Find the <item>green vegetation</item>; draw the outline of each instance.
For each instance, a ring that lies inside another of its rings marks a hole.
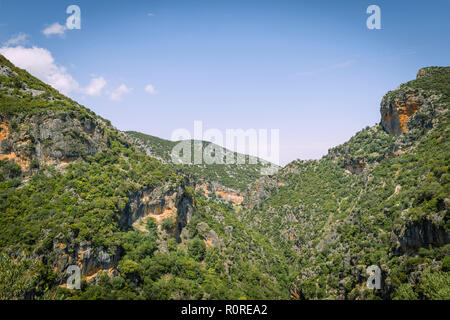
[[[190,187],[184,185],[184,175],[174,173],[173,168],[140,152],[106,121],[9,63],[2,56],[2,62],[18,74],[15,78],[1,78],[2,102],[0,106],[2,121],[9,123],[10,137],[19,136],[17,141],[30,140],[29,151],[23,155],[31,158],[28,172],[12,161],[0,161],[0,228],[1,278],[0,298],[67,299],[162,299],[202,298],[215,299],[246,297],[262,299],[273,298],[287,298],[287,292],[279,282],[279,277],[283,278],[283,285],[288,285],[287,272],[277,272],[277,277],[271,277],[267,259],[278,264],[284,259],[269,247],[265,238],[248,230],[239,220],[232,207],[209,202]],[[143,230],[134,230],[124,217],[131,196],[143,190],[167,189],[175,191],[183,189],[194,206],[195,215],[188,227],[190,235],[182,244],[173,238],[165,239],[162,234],[174,232],[176,224],[175,218],[164,219],[160,225],[152,218],[147,219]],[[98,260],[97,250],[104,250],[112,260],[106,263],[114,270],[110,275],[106,271],[99,271],[88,279],[88,270],[83,277],[80,290],[71,290],[61,287],[67,277],[64,273],[67,265],[74,263],[82,267],[92,262],[81,260],[77,262],[70,259],[81,259],[83,250],[91,250],[94,258]],[[41,141],[31,130],[41,118],[61,126],[53,135],[61,133],[67,138],[56,141],[57,136]],[[209,225],[220,239],[226,239],[226,247],[206,247],[204,235],[200,235],[195,227],[202,222]],[[51,157],[61,151],[72,156],[71,161],[63,167],[47,164],[34,153],[38,142],[41,147],[41,152]],[[18,82],[22,87],[45,91],[36,97],[7,89]],[[232,237],[215,218],[220,214],[233,231]],[[264,252],[251,253],[250,245],[255,248],[265,247]],[[96,140],[89,137],[93,130],[102,137]],[[167,241],[167,251],[159,249]],[[263,282],[264,290],[258,290]]]
[[[248,156],[233,152],[233,157],[237,162],[237,157],[245,157],[245,164],[201,164],[186,165],[174,164],[171,157],[172,150],[179,141],[175,142],[132,131],[128,131],[127,133],[134,143],[138,145],[142,151],[161,160],[168,165],[175,171],[188,177],[192,180],[203,180],[213,182],[217,182],[224,186],[240,191],[245,191],[250,183],[252,183],[261,177],[261,170],[266,167],[270,167],[272,164],[258,158]],[[208,145],[214,145],[214,148],[223,149],[225,155],[228,151],[212,143],[201,141],[203,152]],[[199,141],[191,140],[191,163],[194,163],[194,145]]]
[[[122,234],[119,242],[125,253],[118,265],[118,274],[109,277],[104,273],[98,273],[95,282],[87,283],[83,281],[81,290],[70,290],[55,288],[50,295],[63,299],[236,299],[244,297],[258,299],[284,299],[288,297],[285,288],[289,283],[287,261],[272,248],[261,235],[252,232],[239,222],[236,213],[216,203],[209,202],[198,193],[197,213],[189,227],[193,238],[184,244],[177,244],[173,238],[169,239],[166,252],[159,251],[156,245],[158,241],[157,226],[154,220],[149,220],[147,227],[148,232],[129,231]],[[197,230],[197,225],[202,222],[210,225],[227,244],[226,248],[208,247]],[[223,215],[225,226],[233,226],[233,235],[227,235],[223,224],[214,219],[219,214]],[[263,249],[252,252],[251,247]],[[233,262],[228,258],[233,255]]]
[[[8,66],[13,73],[0,77],[0,116],[2,131],[1,151],[17,160],[0,159],[0,299],[287,299],[291,296],[309,299],[450,299],[449,196],[450,192],[449,68],[430,69],[428,74],[396,90],[415,88],[439,95],[433,106],[424,107],[410,120],[411,130],[399,136],[387,135],[379,125],[363,129],[347,142],[329,150],[328,155],[317,161],[294,161],[274,175],[257,181],[262,165],[173,165],[168,157],[175,143],[135,132],[122,133],[88,109],[65,97],[0,56],[0,65]],[[208,184],[213,182],[242,191],[250,185],[248,206],[233,206],[212,193],[209,198],[193,188],[191,182]],[[383,273],[383,290],[372,291],[365,288],[366,266],[379,265]],[[81,290],[70,290],[64,287],[67,266],[76,264],[82,269]],[[155,220],[149,214],[163,211],[169,217]],[[420,117],[432,118],[431,126],[421,126]]]
[[[431,93],[442,95],[440,102],[446,103],[450,103],[450,79],[449,74],[450,72],[449,67],[427,67],[425,75],[419,78],[405,83],[400,85],[396,90],[389,91],[387,95],[391,96],[399,92],[404,91],[409,88],[421,90]]]
[[[280,171],[273,179],[283,186],[269,188],[270,194],[252,210],[247,211],[245,222],[271,237],[273,243],[279,244],[283,248],[300,253],[296,287],[305,298],[333,298],[340,297],[370,299],[382,298],[411,299],[450,299],[448,291],[448,234],[450,229],[448,201],[450,186],[448,179],[450,154],[449,117],[450,105],[439,100],[436,105],[433,128],[423,132],[417,138],[415,129],[398,137],[387,135],[379,125],[360,131],[347,142],[330,150],[328,155],[318,161],[294,161]],[[373,264],[380,265],[385,274],[385,288],[373,294],[364,289],[364,280],[355,281],[355,274],[362,274],[362,279],[366,279],[365,268]],[[444,85],[450,79],[449,68],[437,71],[438,78],[423,78],[409,82],[407,86],[431,86],[436,90],[447,90]],[[407,145],[406,153],[394,154],[395,147]],[[419,277],[422,281],[417,284],[414,277]],[[432,85],[432,80],[440,85]],[[445,96],[449,91],[440,93]],[[445,73],[445,80],[441,78]]]

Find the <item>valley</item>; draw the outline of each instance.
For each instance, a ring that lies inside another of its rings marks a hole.
[[[380,123],[360,130],[344,144],[330,148],[327,155],[318,160],[295,160],[271,175],[261,175],[261,168],[272,165],[260,159],[254,164],[174,164],[169,156],[176,142],[133,131],[122,132],[105,119],[22,70],[0,55],[0,299],[388,299],[450,299],[450,245],[449,240],[450,172],[449,153],[450,67],[431,67],[420,69],[416,78],[387,93],[381,100]],[[382,275],[382,289],[368,289],[366,267],[378,265]],[[78,265],[81,273],[81,286],[78,291],[67,287],[67,268]],[[210,143],[201,141],[202,149]]]

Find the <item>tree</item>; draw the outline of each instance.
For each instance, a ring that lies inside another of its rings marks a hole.
[[[410,284],[406,283],[405,284],[401,284],[395,291],[393,295],[393,300],[415,300],[418,298],[416,293],[414,291]]]
[[[0,255],[0,300],[23,299],[26,293],[32,291],[34,287],[36,274],[35,273],[38,266],[38,262],[24,257],[21,257],[14,259],[4,253]]]
[[[138,271],[139,267],[139,264],[136,262],[132,260],[128,259],[123,259],[119,264],[119,270],[127,276],[131,276],[135,275]]]
[[[446,272],[434,272],[430,270],[424,271],[424,273],[419,284],[419,291],[423,294],[425,298],[429,299],[438,300],[450,300],[450,273]]]
[[[188,252],[189,254],[194,260],[199,261],[203,261],[205,257],[206,251],[206,246],[204,242],[204,241],[197,237],[188,243]]]

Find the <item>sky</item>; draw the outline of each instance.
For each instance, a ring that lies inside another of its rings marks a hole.
[[[217,128],[223,132],[227,129],[279,129],[280,164],[284,165],[295,159],[317,159],[327,153],[328,149],[346,141],[358,131],[380,121],[379,105],[383,95],[404,82],[414,79],[419,68],[427,66],[449,66],[450,44],[449,1],[262,1],[231,0],[223,1],[80,1],[70,0],[44,1],[0,0],[0,52],[13,62],[111,122],[120,130],[133,130],[168,139],[176,129],[184,128],[193,133],[195,121],[202,121],[204,129]],[[381,13],[381,29],[367,29],[366,21],[371,14],[365,13],[369,5],[378,5]],[[70,4],[80,7],[80,29],[66,28],[67,8]]]

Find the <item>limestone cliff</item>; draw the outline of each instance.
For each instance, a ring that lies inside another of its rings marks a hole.
[[[147,188],[134,193],[129,196],[129,201],[121,215],[120,224],[125,227],[132,227],[138,230],[145,232],[145,223],[147,219],[151,218],[155,219],[163,240],[167,240],[168,237],[174,237],[180,243],[183,239],[183,234],[186,226],[191,219],[194,213],[192,199],[186,194],[185,190],[182,186],[174,187],[168,184],[159,188]],[[171,221],[170,225],[166,222],[164,221]]]
[[[66,273],[69,266],[74,265],[78,266],[80,268],[81,276],[86,278],[87,281],[94,278],[99,271],[107,272],[110,275],[117,273],[117,267],[121,253],[119,248],[115,247],[111,247],[106,249],[99,247],[94,247],[89,241],[83,241],[80,243],[74,243],[73,241],[65,239],[63,234],[59,234],[53,241],[53,247],[51,253],[46,257],[53,267],[53,271],[60,275],[60,283],[64,286],[66,278],[70,275]]]
[[[423,247],[427,248],[431,246],[442,246],[450,243],[449,235],[442,224],[438,222],[434,222],[431,220],[425,220],[418,222],[411,222],[402,226],[402,229],[397,231],[393,236],[391,240],[393,243],[393,250],[396,255],[405,254],[411,254],[417,252],[418,249]]]
[[[0,115],[0,159],[12,160],[19,165],[24,173],[29,173],[33,166],[54,165],[62,167],[83,156],[91,155],[108,146],[108,135],[105,129],[105,125],[100,120],[90,117],[80,119],[69,113],[56,111],[36,114],[8,114]]]
[[[399,135],[408,131],[408,122],[416,113],[420,109],[426,106],[433,106],[433,104],[440,96],[432,92],[405,84],[395,90],[389,92],[383,97],[380,110],[381,116],[381,124],[388,134]],[[420,69],[417,74],[417,79],[422,79],[430,76],[434,73],[436,68],[431,67]]]

